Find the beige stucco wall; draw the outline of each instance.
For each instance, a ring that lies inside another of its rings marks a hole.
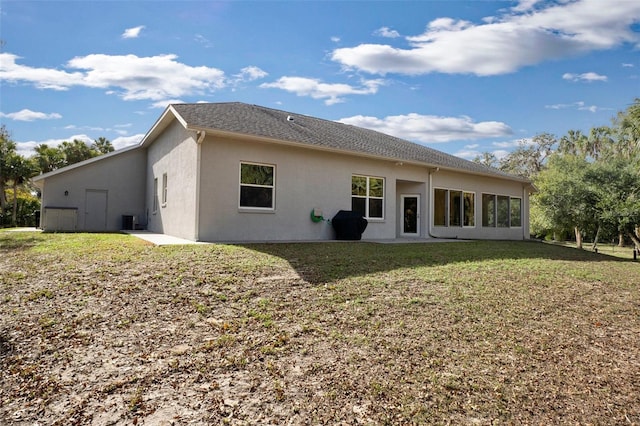
[[[134,149],[116,153],[84,163],[71,166],[71,168],[60,173],[56,173],[37,182],[38,186],[42,189],[42,199],[41,224],[47,223],[46,208],[51,207],[73,208],[77,209],[77,231],[87,230],[86,223],[86,197],[87,191],[106,191],[107,202],[106,223],[106,231],[113,231],[122,229],[122,215],[133,215],[139,218],[143,218],[145,209],[145,190],[144,186],[146,167],[146,153],[144,149]],[[44,229],[51,232],[57,229]]]
[[[518,240],[529,238],[529,195],[526,184],[512,181],[480,176],[468,175],[446,171],[432,172],[432,184],[431,195],[435,188],[458,190],[475,193],[475,227],[451,227],[431,226],[430,233],[434,237],[473,239],[495,239]],[[482,193],[487,194],[503,195],[522,199],[522,226],[507,228],[482,226]],[[433,223],[433,206],[430,208],[430,222]]]
[[[208,136],[202,145],[201,164],[199,239],[205,241],[261,241],[334,239],[334,233],[329,222],[313,223],[310,218],[311,209],[319,208],[326,219],[331,219],[340,209],[351,210],[351,175],[358,174],[385,178],[385,211],[383,220],[370,220],[362,239],[391,239],[401,237],[401,194],[420,195],[420,237],[503,239],[528,239],[528,196],[521,183],[443,171],[432,171],[431,191],[429,184],[429,168],[383,160],[277,144]],[[241,162],[270,164],[276,167],[275,211],[253,211],[239,208],[239,170]],[[433,227],[430,197],[434,187],[476,192],[476,226],[471,228],[453,227],[449,228]],[[481,228],[481,193],[491,193],[521,197],[523,201],[523,228]]]
[[[244,241],[311,240],[334,239],[334,232],[329,222],[314,223],[310,218],[311,209],[317,208],[321,210],[325,219],[331,219],[338,211],[351,209],[351,175],[358,174],[385,178],[385,211],[383,220],[370,220],[362,239],[376,239],[395,238],[397,233],[396,181],[400,179],[422,183],[423,192],[428,174],[425,168],[410,166],[397,166],[394,161],[386,161],[282,145],[207,137],[202,147],[200,218],[200,239],[207,241]],[[239,208],[239,174],[240,162],[264,163],[276,166],[276,181],[275,210],[271,212],[257,212]]]
[[[194,139],[196,133],[188,131],[177,121],[173,121],[157,139],[147,148],[148,152],[146,186],[146,203],[148,214],[148,230],[188,239],[197,240],[196,219],[197,165],[197,153],[198,147]],[[164,172],[167,174],[167,203],[162,205],[162,181]],[[153,212],[154,184],[154,178],[158,178],[158,210]]]

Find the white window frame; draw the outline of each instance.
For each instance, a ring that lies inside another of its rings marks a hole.
[[[486,226],[482,224],[480,225],[484,228],[499,228],[503,229],[514,228],[522,228],[523,215],[522,212],[522,205],[523,207],[522,197],[507,195],[503,194],[487,193],[481,193],[481,202],[482,204],[485,195],[493,197],[494,211],[493,210],[494,218],[494,222],[493,226]],[[508,199],[507,216],[508,222],[508,226],[499,226],[498,222],[498,197],[504,197]],[[511,218],[511,212],[512,204],[510,201],[514,199],[520,200],[520,225],[513,225]],[[484,223],[484,214],[482,218],[482,223]],[[481,210],[484,211],[483,203]]]
[[[167,203],[168,193],[168,177],[167,173],[163,173],[162,178],[162,185],[161,202],[162,207],[166,207]]]
[[[435,227],[444,227],[467,228],[475,228],[477,223],[476,206],[477,208],[476,202],[477,196],[476,192],[462,189],[453,188],[435,187],[432,194],[433,200],[432,225]],[[435,194],[437,190],[445,191],[445,224],[435,224]],[[458,212],[460,216],[460,225],[450,225],[451,201],[451,192],[456,192],[461,193],[460,211]],[[474,225],[464,225],[465,216],[464,205],[465,194],[473,194],[474,198],[473,213],[473,217]]]
[[[352,190],[351,192],[351,199],[356,198],[365,199],[365,213],[364,218],[371,221],[385,221],[385,214],[386,204],[385,200],[386,188],[386,178],[378,176],[373,176],[358,174],[352,174],[350,183],[352,188],[353,182],[353,178],[356,177],[366,178],[366,196],[354,195]],[[378,179],[382,180],[383,187],[382,190],[382,197],[371,196],[369,195],[370,189],[370,179]],[[381,210],[382,212],[382,217],[371,217],[370,214],[369,199],[379,200],[383,201]]]
[[[239,189],[238,192],[238,207],[240,211],[257,212],[274,212],[276,207],[276,175],[277,169],[275,164],[262,163],[246,161],[241,161],[239,165],[238,174]],[[241,205],[242,193],[242,186],[250,187],[269,188],[272,190],[272,194],[271,207],[265,207],[245,206]],[[242,165],[257,166],[264,166],[272,168],[273,172],[273,184],[271,185],[248,184],[242,183]]]
[[[159,204],[158,195],[158,179],[159,178],[155,177],[153,183],[153,202],[152,200],[153,206],[152,213],[157,213]]]

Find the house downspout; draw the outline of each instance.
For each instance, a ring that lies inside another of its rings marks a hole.
[[[196,131],[196,135],[195,139],[196,145],[196,165],[195,180],[196,178],[195,187],[195,211],[196,213],[194,223],[194,240],[199,242],[199,229],[200,207],[200,192],[201,170],[201,147],[206,135],[206,131]]]
[[[437,168],[429,170],[428,180],[427,209],[427,221],[428,219],[427,228],[427,233],[429,237],[434,239],[441,238],[433,235],[432,232],[432,224],[433,198],[432,173],[440,171],[439,167]]]

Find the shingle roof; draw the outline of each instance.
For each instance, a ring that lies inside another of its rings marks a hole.
[[[458,170],[476,174],[489,175],[524,182],[528,180],[418,144],[375,131],[324,119],[248,104],[235,102],[226,103],[173,104],[172,107],[191,128],[218,130],[247,135],[251,135],[312,146],[387,158],[398,161],[416,162],[431,166]]]

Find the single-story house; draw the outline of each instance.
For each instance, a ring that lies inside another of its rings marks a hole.
[[[530,181],[414,143],[378,132],[341,123],[244,103],[199,103],[169,105],[139,144],[35,177],[33,181],[42,191],[41,227],[46,231],[113,231],[134,227],[196,241],[233,242],[334,239],[336,235],[329,220],[340,210],[360,212],[368,222],[362,239],[431,238],[495,239],[529,239],[529,194],[535,190]]]

